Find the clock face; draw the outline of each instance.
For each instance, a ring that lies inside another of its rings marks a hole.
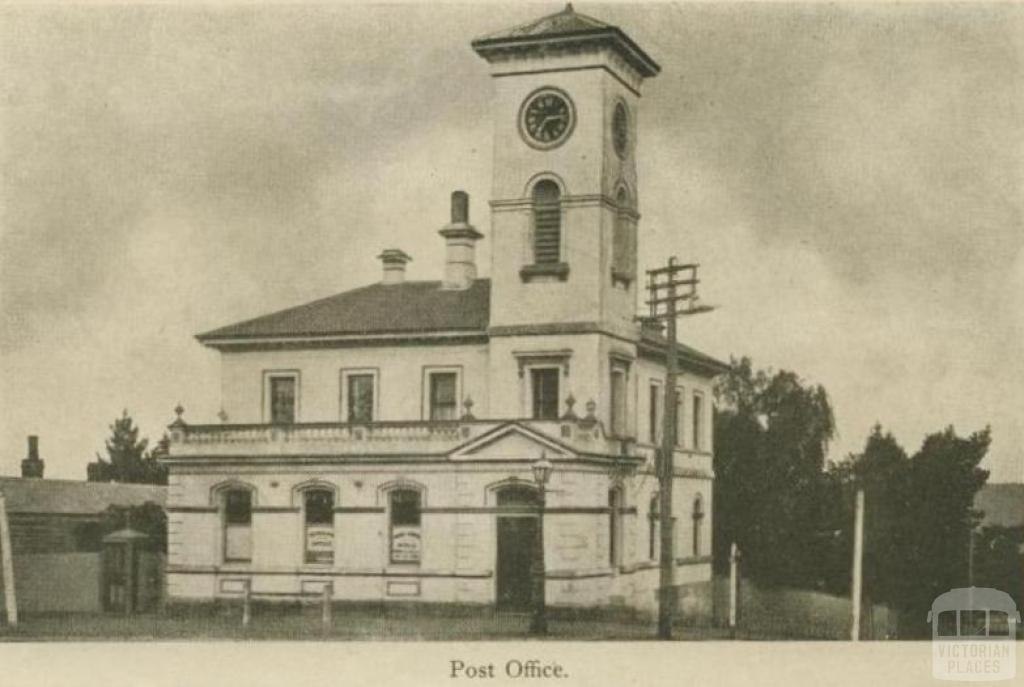
[[[616,105],[613,116],[612,123],[612,133],[614,148],[618,156],[624,158],[627,152],[629,140],[628,113],[625,105],[621,102]]]
[[[522,135],[529,145],[539,148],[553,148],[564,142],[570,135],[575,123],[575,113],[573,105],[567,94],[554,88],[543,88],[533,93],[524,101],[520,114],[520,127]]]

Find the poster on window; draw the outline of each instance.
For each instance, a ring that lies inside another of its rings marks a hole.
[[[397,526],[392,529],[391,546],[391,561],[397,563],[420,563],[421,547],[421,539],[419,526]]]

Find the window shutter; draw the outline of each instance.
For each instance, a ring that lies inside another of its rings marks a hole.
[[[560,224],[561,216],[559,203],[538,205],[535,210],[535,262],[539,264],[546,263],[556,263],[560,261]]]
[[[557,185],[549,180],[542,180],[535,185],[533,192],[534,214],[534,259],[536,264],[550,264],[560,262],[561,258],[561,218],[560,191]]]

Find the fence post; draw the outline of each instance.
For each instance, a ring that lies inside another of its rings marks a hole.
[[[322,630],[325,635],[329,634],[333,624],[333,610],[332,606],[333,588],[333,583],[329,582],[324,584],[322,591]]]
[[[737,628],[738,605],[739,565],[739,549],[734,541],[730,548],[730,567],[729,590],[729,610],[728,625],[734,636]]]
[[[243,600],[242,625],[243,629],[248,629],[251,619],[251,579],[246,579],[243,584]]]

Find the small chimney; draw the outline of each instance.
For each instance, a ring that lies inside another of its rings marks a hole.
[[[446,243],[446,258],[443,289],[467,289],[476,278],[475,251],[475,242],[483,236],[469,222],[469,196],[465,191],[457,190],[451,194],[451,222],[439,231]]]
[[[400,284],[404,282],[405,274],[405,265],[413,260],[410,256],[404,252],[398,249],[386,249],[377,257],[382,261],[383,267],[383,276],[382,283],[386,285]]]
[[[28,455],[26,459],[21,462],[22,478],[43,478],[45,463],[39,458],[38,449],[38,437],[31,434],[28,438]]]

